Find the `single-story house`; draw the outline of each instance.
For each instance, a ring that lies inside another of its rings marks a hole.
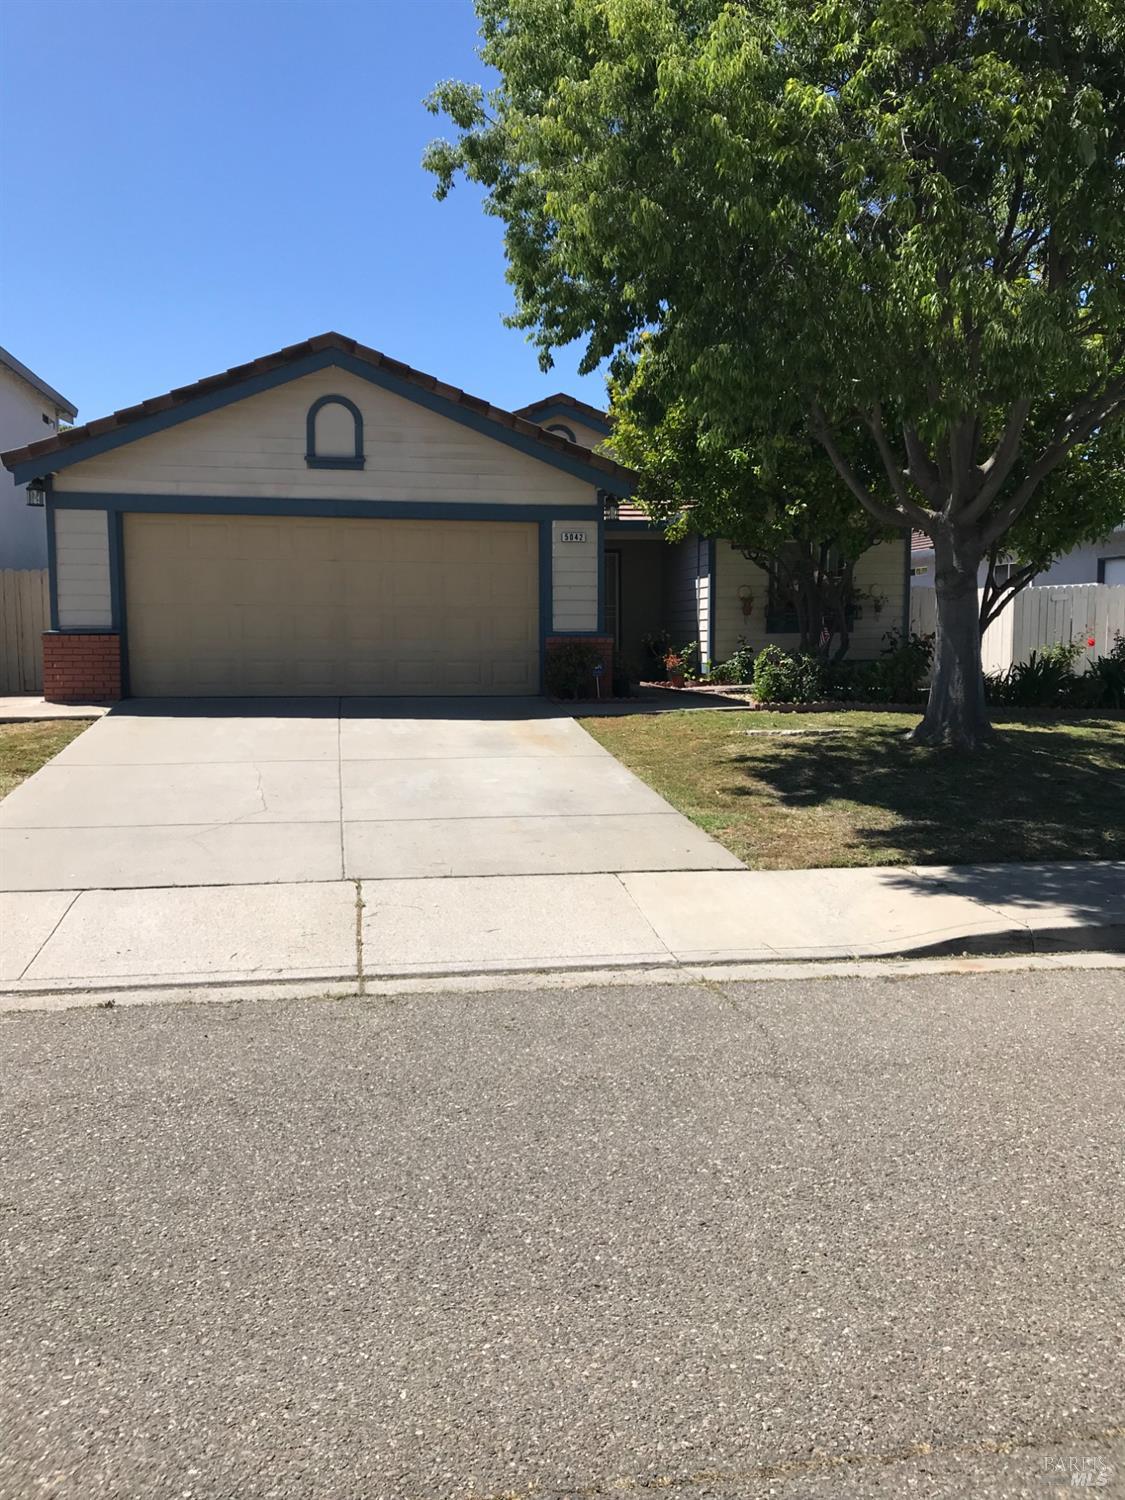
[[[795,643],[787,619],[769,619],[766,578],[730,545],[692,536],[671,546],[630,499],[635,475],[597,448],[609,433],[604,413],[563,394],[509,413],[333,332],[3,455],[4,465],[46,503],[52,627],[44,639],[44,692],[53,701],[173,695],[333,695],[524,694],[541,692],[545,654],[558,639],[588,638],[602,654],[644,665],[643,636],[666,629],[676,644],[699,640],[704,661],[725,658],[742,638]],[[908,549],[897,544],[873,549],[857,567],[857,583],[880,603],[864,611],[853,636],[854,655],[876,655],[882,633],[905,617]]]

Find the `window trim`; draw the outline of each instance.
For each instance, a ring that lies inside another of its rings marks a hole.
[[[311,468],[359,470],[365,468],[363,427],[363,416],[357,405],[347,397],[336,394],[326,394],[315,401],[308,410],[306,421],[306,465]],[[350,456],[340,456],[318,455],[316,451],[316,419],[322,408],[335,404],[346,409],[352,415],[354,431],[354,454]]]

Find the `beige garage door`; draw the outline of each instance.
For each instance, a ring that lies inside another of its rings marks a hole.
[[[125,517],[125,587],[130,687],[135,695],[525,694],[539,691],[538,528],[534,523],[138,515]]]

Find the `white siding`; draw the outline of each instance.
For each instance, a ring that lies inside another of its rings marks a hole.
[[[464,425],[390,393],[349,372],[331,368],[237,402],[62,470],[55,480],[56,492],[76,491],[417,502],[463,502],[469,504],[594,504],[595,486]],[[366,467],[361,470],[308,468],[305,461],[307,412],[315,400],[330,393],[349,397],[363,414]]]
[[[63,629],[108,629],[112,626],[108,519],[105,510],[64,510],[54,512],[59,627]]]
[[[767,633],[765,629],[768,597],[767,574],[724,541],[716,543],[716,614],[715,651],[717,662],[727,660],[742,639],[756,651],[769,642],[793,649],[800,638],[792,633]],[[878,613],[871,597],[862,599],[851,637],[849,657],[860,660],[878,657],[885,643],[883,637],[889,630],[902,628],[904,616],[904,543],[898,540],[878,545],[859,557],[854,574],[856,588],[880,595],[882,603]],[[740,589],[748,589],[753,596],[750,616],[744,614]]]
[[[552,526],[553,616],[552,626],[555,631],[595,631],[598,623],[598,527],[595,521],[573,523],[555,520]],[[564,534],[582,533],[583,541],[563,541]]]

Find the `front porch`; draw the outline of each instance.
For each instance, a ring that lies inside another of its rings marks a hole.
[[[607,523],[604,534],[602,591],[605,635],[613,640],[618,661],[634,682],[662,676],[662,663],[646,642],[667,635],[670,648],[677,650],[698,641],[703,662],[710,661],[710,628],[708,604],[711,550],[708,541],[694,536],[670,545],[661,531],[644,523],[629,522],[615,526]]]

